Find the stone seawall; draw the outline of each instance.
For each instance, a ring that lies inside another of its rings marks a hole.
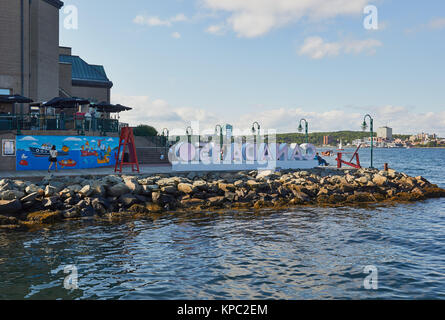
[[[91,218],[114,218],[149,215],[175,211],[210,211],[218,209],[243,209],[282,208],[307,205],[318,206],[338,206],[392,202],[419,201],[431,198],[445,197],[445,191],[422,177],[412,177],[394,170],[380,171],[373,169],[347,170],[343,171],[317,168],[312,170],[284,171],[280,172],[262,171],[228,173],[214,173],[164,174],[148,176],[122,176],[112,175],[101,178],[91,176],[63,178],[49,177],[37,183],[25,181],[4,179],[0,181],[0,229],[26,229],[70,219]]]

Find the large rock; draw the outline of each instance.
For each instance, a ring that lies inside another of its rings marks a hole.
[[[156,185],[142,185],[142,190],[141,194],[143,195],[150,196],[152,192],[154,192],[159,191],[159,187]]]
[[[97,197],[102,197],[106,196],[106,192],[105,185],[100,183],[93,186],[93,191],[92,195],[96,196]]]
[[[176,186],[179,182],[180,178],[178,177],[174,177],[170,178],[163,178],[157,181],[156,184],[161,187],[172,186]]]
[[[108,193],[109,195],[114,197],[118,197],[125,194],[130,193],[130,190],[126,184],[122,183],[118,183],[118,184],[112,186],[108,188]]]
[[[123,194],[125,195],[120,196],[118,200],[119,202],[120,203],[126,207],[129,207],[138,202],[140,201],[133,195],[131,194]]]
[[[35,193],[32,193],[20,199],[22,200],[19,200],[23,203],[30,202],[35,202],[37,198],[38,196],[39,198],[39,193],[37,192],[33,192]]]
[[[7,191],[2,191],[0,194],[0,199],[3,200],[9,200],[20,199],[25,196],[24,192],[16,190],[5,190]]]
[[[191,193],[195,192],[195,188],[192,184],[184,183],[179,183],[177,187],[179,192],[181,192],[185,194],[193,194]]]
[[[177,193],[177,189],[176,186],[168,185],[161,188],[162,193],[163,192],[169,194],[175,194]]]
[[[51,196],[53,197],[45,198],[42,202],[42,204],[45,209],[52,209],[50,210],[56,209],[61,205],[59,197],[55,196]]]
[[[219,183],[218,184],[218,188],[223,191],[226,192],[233,192],[237,189],[236,188],[234,184],[222,183],[223,182]]]
[[[31,184],[29,185],[25,188],[25,192],[28,194],[30,194],[38,192],[40,188],[36,185],[35,184]]]
[[[12,214],[20,212],[22,210],[22,206],[21,202],[17,199],[13,200],[0,200],[0,213],[3,214]]]
[[[71,185],[66,188],[75,193],[78,193],[82,188],[82,186],[77,184],[73,184],[75,185]]]
[[[206,181],[202,180],[197,180],[193,182],[193,186],[198,189],[202,191],[207,191],[208,189],[208,185]]]
[[[378,186],[383,186],[387,184],[388,180],[388,178],[379,174],[375,175],[372,181],[374,183]]]
[[[119,184],[123,182],[123,179],[121,177],[114,175],[110,175],[105,177],[101,180],[107,185],[114,185]]]
[[[275,171],[273,170],[261,170],[263,171],[259,171],[256,177],[257,180],[259,180],[267,178],[273,178],[275,175]]]
[[[93,187],[92,189],[91,185],[86,185],[79,191],[80,192],[78,193],[84,197],[88,197],[93,194]]]
[[[129,179],[125,179],[124,181],[126,185],[129,189],[131,193],[136,194],[141,194],[142,190],[142,188],[140,184],[138,182],[136,178],[131,178]]]
[[[47,185],[44,191],[45,193],[45,197],[50,197],[54,195],[57,191],[57,188],[51,185]]]

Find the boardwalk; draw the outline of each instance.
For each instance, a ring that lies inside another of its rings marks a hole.
[[[114,167],[104,167],[106,168],[84,169],[80,169],[60,170],[56,173],[53,169],[50,174],[46,170],[34,171],[0,171],[0,179],[5,178],[15,179],[42,178],[47,177],[50,175],[54,177],[87,176],[85,175],[104,176],[115,174]],[[167,164],[168,165],[162,164],[164,165],[140,165],[140,174],[148,174],[167,173],[171,173],[172,171],[171,165]],[[131,167],[124,167],[123,174],[132,174]]]

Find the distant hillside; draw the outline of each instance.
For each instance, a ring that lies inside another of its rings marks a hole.
[[[331,136],[334,144],[340,143],[340,139],[342,140],[343,144],[350,143],[354,140],[358,139],[362,139],[371,136],[369,131],[364,132],[362,131],[339,131],[337,132],[323,132],[309,133],[309,143],[316,145],[323,145],[323,136]],[[277,134],[277,142],[282,143],[296,143],[300,144],[305,143],[305,133],[287,133],[285,134]],[[373,136],[378,136],[375,132]]]

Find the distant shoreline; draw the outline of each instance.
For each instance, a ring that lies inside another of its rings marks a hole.
[[[445,147],[418,147],[412,146],[414,147],[410,147],[410,149],[445,149]],[[374,149],[408,149],[405,147],[388,148],[382,147],[375,147],[374,145]],[[316,146],[316,148],[331,149],[329,148],[338,149],[338,147],[332,146]],[[348,148],[353,149],[358,147],[354,146],[346,147],[346,146],[342,148]],[[363,147],[360,149],[369,149],[369,147]]]

